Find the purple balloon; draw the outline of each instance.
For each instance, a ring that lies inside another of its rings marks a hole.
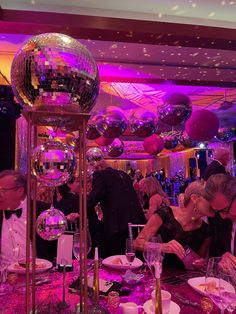
[[[187,148],[192,148],[197,146],[198,142],[198,141],[191,139],[185,131],[184,131],[182,135],[179,140],[179,141],[181,144],[182,145]]]
[[[124,150],[124,145],[123,140],[122,142],[119,138],[115,138],[111,145],[108,145],[107,148],[107,152],[110,157],[118,157],[123,154]]]
[[[127,119],[126,118],[122,111],[118,109],[114,109],[110,110],[108,106],[108,109],[105,111],[100,113],[96,119],[96,123],[97,129],[102,136],[106,138],[115,138],[121,136],[125,131],[128,125]]]
[[[234,132],[232,128],[224,127],[218,129],[218,134],[217,132],[216,138],[221,141],[224,142],[230,141],[233,137],[234,136]]]
[[[92,140],[96,139],[100,137],[100,133],[99,133],[95,124],[89,123],[88,122],[86,129],[86,135],[87,139]]]
[[[177,146],[179,142],[177,137],[173,136],[166,136],[163,138],[164,144],[164,148],[165,148],[169,150],[173,149]]]
[[[184,122],[189,118],[192,112],[192,109],[191,102],[188,96],[182,94],[176,93],[175,93],[165,97],[163,105],[159,108],[158,116],[159,120],[166,124],[171,126],[175,126]]]
[[[137,136],[142,137],[147,137],[155,133],[157,129],[157,121],[156,116],[154,113],[150,112],[143,112],[139,117],[135,112],[134,114],[131,118],[130,123],[130,128],[132,133]]]

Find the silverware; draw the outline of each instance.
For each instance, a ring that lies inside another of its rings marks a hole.
[[[185,297],[176,292],[172,294],[175,295],[173,296],[183,304],[195,307],[199,307],[200,305],[198,303],[185,298]]]

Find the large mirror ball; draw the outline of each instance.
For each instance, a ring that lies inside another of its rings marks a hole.
[[[97,98],[99,90],[99,75],[96,63],[90,52],[81,44],[75,39],[63,34],[55,33],[47,33],[35,36],[31,38],[19,49],[14,58],[11,69],[11,79],[13,91],[19,103],[28,111],[40,110],[45,112],[62,113],[68,112],[77,113],[88,113],[93,107]],[[69,122],[61,116],[53,117],[42,117],[42,123],[48,125],[65,126]]]

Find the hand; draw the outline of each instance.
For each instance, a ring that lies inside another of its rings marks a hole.
[[[183,259],[185,255],[185,251],[183,247],[180,243],[175,240],[172,240],[167,243],[162,243],[161,245],[161,249],[163,253],[173,253],[177,255],[180,259]]]
[[[235,270],[236,268],[236,257],[230,253],[228,252],[227,252],[223,255],[222,255],[220,263],[223,269],[228,270]]]
[[[71,222],[75,222],[78,217],[79,219],[79,214],[77,213],[72,213],[66,216],[67,220]]]

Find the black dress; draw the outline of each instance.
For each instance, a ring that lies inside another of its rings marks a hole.
[[[155,211],[155,214],[158,214],[161,218],[163,222],[158,231],[158,234],[160,234],[163,242],[164,243],[168,242],[174,239],[180,243],[183,247],[187,245],[194,251],[197,253],[203,243],[205,239],[210,238],[211,234],[208,224],[203,221],[200,227],[194,230],[188,231],[184,231],[180,223],[174,217],[172,209],[168,206],[163,206]],[[164,263],[165,266],[184,268],[183,262],[178,258],[176,254],[165,254]]]

